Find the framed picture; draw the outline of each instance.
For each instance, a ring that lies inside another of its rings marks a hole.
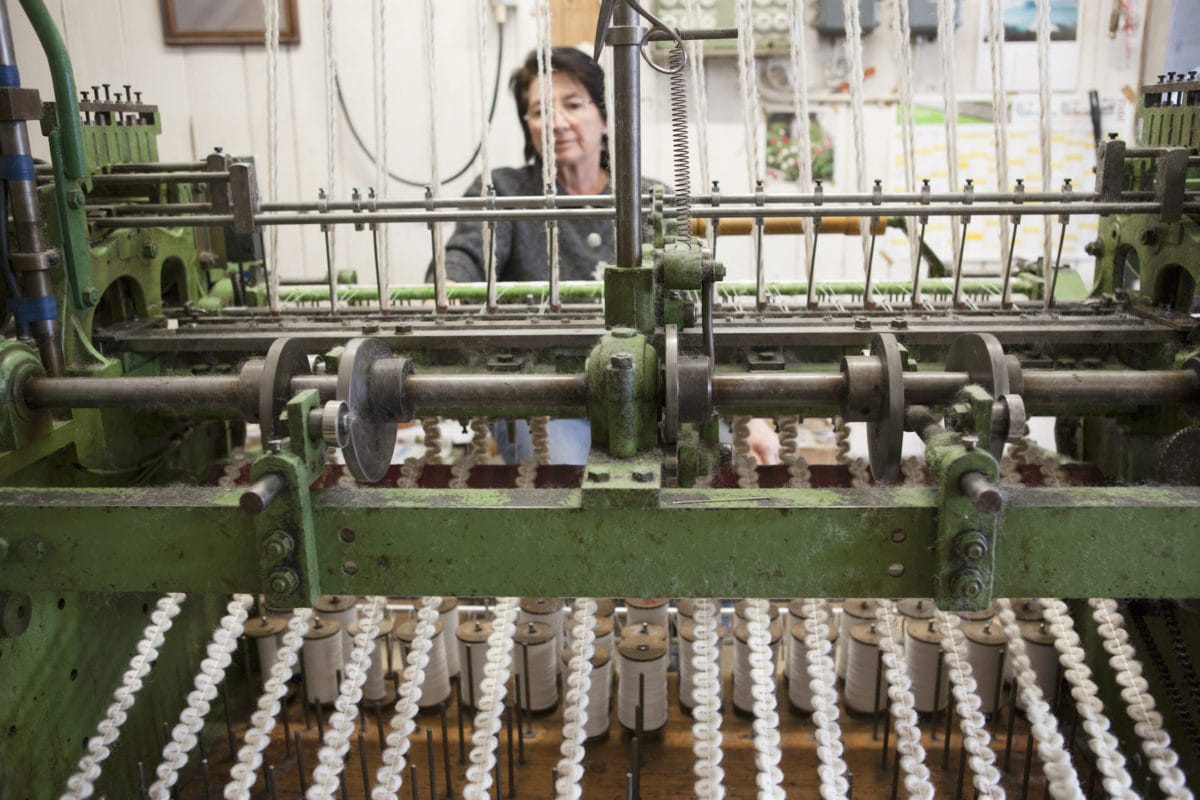
[[[263,0],[161,0],[165,44],[173,45],[195,45],[264,44],[265,28],[265,16]],[[278,0],[280,13],[280,44],[299,44],[298,16],[296,0]]]

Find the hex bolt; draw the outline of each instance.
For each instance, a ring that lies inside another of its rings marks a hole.
[[[907,320],[901,317],[898,317],[891,320],[890,327],[897,330],[904,330],[908,328],[908,324]]]
[[[869,318],[860,316],[854,319],[854,329],[859,330],[867,330],[871,329],[871,322]]]
[[[981,560],[988,554],[988,539],[978,530],[968,530],[961,533],[954,539],[954,548],[959,555],[966,560],[976,562]]]
[[[962,597],[973,600],[981,596],[984,592],[984,585],[981,573],[975,569],[962,569],[952,576],[950,589],[953,594]]]
[[[974,435],[965,435],[961,437],[961,442],[964,448],[968,451],[974,451],[977,447],[979,443],[979,438]]]
[[[1085,254],[1095,257],[1103,257],[1105,250],[1104,244],[1102,240],[1096,239],[1086,244],[1085,249]]]
[[[635,482],[644,483],[648,483],[654,480],[655,475],[653,471],[634,471],[631,476]]]
[[[615,369],[622,370],[632,370],[634,363],[633,357],[630,353],[620,352],[611,356],[610,361],[611,366]]]
[[[292,536],[282,529],[278,529],[271,532],[263,542],[263,557],[269,561],[280,561],[288,557],[294,549],[294,540]]]
[[[268,585],[272,594],[279,595],[285,595],[293,593],[299,587],[299,580],[294,570],[287,568],[282,568],[273,571],[270,575]]]

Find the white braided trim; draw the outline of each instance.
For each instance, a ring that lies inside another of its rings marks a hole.
[[[591,688],[592,660],[594,649],[597,604],[592,598],[577,598],[575,604],[573,635],[571,643],[571,656],[567,669],[567,688],[563,724],[563,739],[560,749],[561,757],[558,763],[558,776],[555,786],[555,796],[561,800],[578,800],[583,796],[581,783],[584,773],[582,762],[585,752],[588,694]]]
[[[512,659],[513,639],[519,599],[514,597],[498,598],[492,632],[489,639],[478,710],[475,719],[466,785],[463,794],[464,800],[487,800],[492,782],[492,771],[495,767],[498,738]]]
[[[910,675],[898,643],[902,634],[896,620],[893,602],[881,598],[877,603],[876,614],[879,629],[885,634],[879,644],[886,673],[891,713],[897,738],[900,767],[904,774],[904,786],[913,800],[932,800],[934,793],[930,772],[924,762],[926,753],[921,743],[921,734]]]

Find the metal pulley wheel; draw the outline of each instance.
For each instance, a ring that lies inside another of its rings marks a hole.
[[[391,358],[392,354],[387,345],[379,339],[362,338],[352,340],[345,346],[339,365],[337,381],[337,400],[346,404],[343,456],[350,472],[359,481],[373,483],[383,478],[390,464],[395,447],[396,420],[390,420],[372,409],[369,394],[369,381],[373,365],[379,361]]]
[[[673,443],[677,441],[681,423],[703,423],[712,416],[712,396],[711,363],[706,356],[680,356],[678,330],[676,325],[666,325],[664,331],[664,397],[663,438],[665,443]]]
[[[971,333],[958,336],[951,345],[945,361],[946,372],[966,372],[971,382],[983,388],[998,402],[1005,397],[1005,405],[1009,410],[1015,407],[1006,396],[1013,394],[1012,388],[1013,360],[1006,356],[1000,343],[994,335],[986,333]],[[1009,436],[989,436],[989,451],[997,460],[1002,456],[1005,443]],[[1021,372],[1018,364],[1015,371],[1019,381]],[[1020,404],[1020,416],[1024,415],[1024,406]],[[1021,428],[1025,425],[1022,419]]]
[[[895,481],[900,475],[904,426],[904,391],[903,360],[900,346],[895,336],[889,333],[878,334],[871,342],[870,352],[878,361],[881,368],[879,383],[879,400],[877,409],[867,423],[867,441],[870,466],[876,481],[885,482]]]
[[[277,428],[278,420],[292,396],[291,385],[293,377],[312,374],[308,356],[301,339],[283,338],[273,342],[266,355],[259,379],[258,418],[262,433],[261,438],[264,443],[285,436],[285,431]]]

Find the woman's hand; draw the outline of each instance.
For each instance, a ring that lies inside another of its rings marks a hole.
[[[758,464],[767,465],[780,464],[780,443],[779,438],[771,422],[764,418],[752,418],[749,423],[749,431],[748,440],[751,452]]]

